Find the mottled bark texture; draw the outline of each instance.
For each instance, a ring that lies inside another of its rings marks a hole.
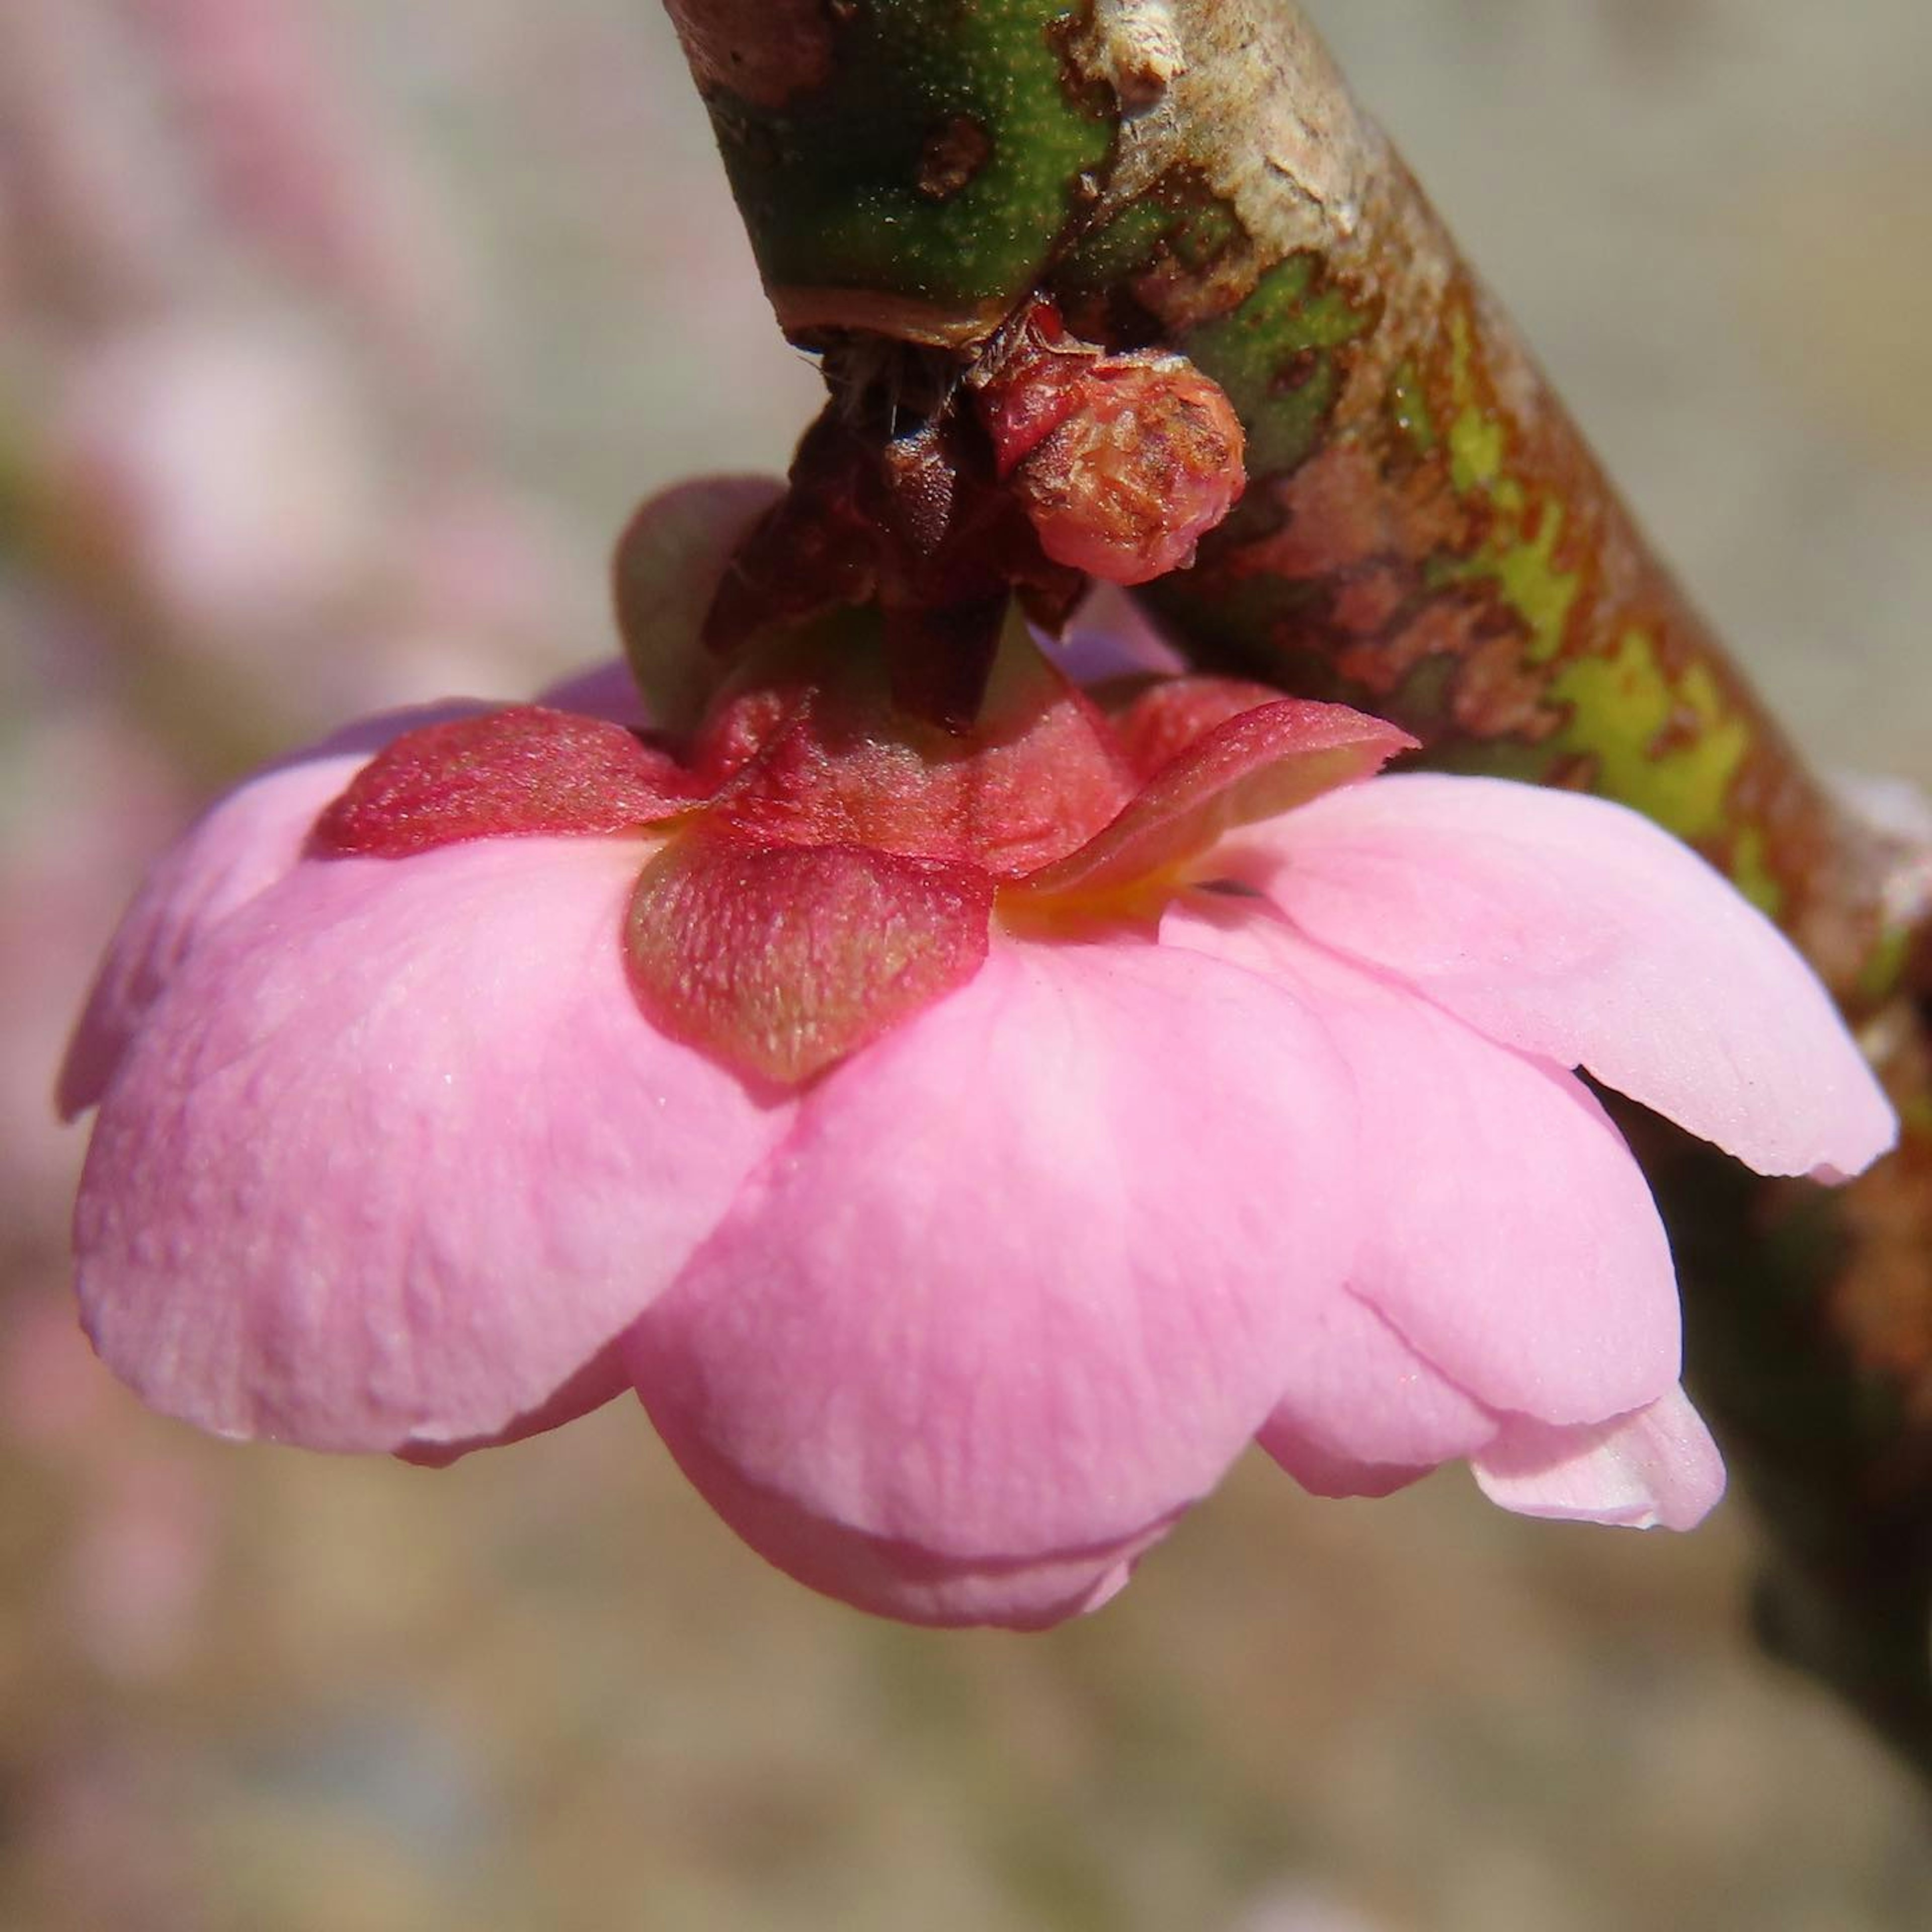
[[[1823,793],[1651,550],[1570,420],[1395,154],[1354,105],[1306,22],[1287,0],[671,0],[781,324],[794,340],[824,352],[836,397],[891,368],[894,409],[846,413],[902,432],[897,398],[944,395],[1023,304],[1050,299],[1076,335],[1114,351],[1178,350],[1226,391],[1246,432],[1249,489],[1195,565],[1144,592],[1190,655],[1304,694],[1343,699],[1402,724],[1442,766],[1588,788],[1630,804],[1698,846],[1790,932],[1825,976],[1889,1079],[1907,1126],[1903,1150],[1842,1192],[1758,1180],[1647,1123],[1632,1123],[1669,1215],[1685,1277],[1692,1380],[1765,1515],[1772,1545],[1762,1625],[1777,1648],[1826,1677],[1906,1750],[1932,1768],[1928,1607],[1932,1587],[1932,1130],[1924,1009],[1927,870],[1921,854],[1846,813]]]

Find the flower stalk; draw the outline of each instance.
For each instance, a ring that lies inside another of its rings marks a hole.
[[[1828,1681],[1921,1766],[1932,1771],[1932,1110],[1924,1011],[1926,905],[1906,850],[1830,799],[1654,555],[1558,400],[1383,136],[1362,114],[1291,0],[981,0],[981,4],[670,0],[782,328],[823,356],[842,434],[887,446],[903,434],[899,400],[950,394],[1012,318],[1043,302],[1098,353],[1180,356],[1226,394],[1246,439],[1246,491],[1184,570],[1144,593],[1185,653],[1201,664],[1378,714],[1412,734],[1436,766],[1593,790],[1636,808],[1697,848],[1790,933],[1861,1032],[1906,1124],[1901,1150],[1840,1192],[1746,1175],[1666,1129],[1636,1126],[1681,1259],[1693,1382],[1763,1512],[1772,1548],[1762,1622],[1773,1648]]]

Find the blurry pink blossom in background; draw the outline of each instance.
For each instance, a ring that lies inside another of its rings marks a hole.
[[[51,442],[60,488],[71,501],[91,500],[129,552],[142,559],[155,593],[180,626],[248,658],[250,639],[270,626],[350,615],[342,605],[373,572],[388,518],[380,456],[349,372],[323,340],[277,336],[262,326],[221,328],[202,326],[135,331],[102,344],[73,368]]]
[[[1099,1603],[1252,1439],[1319,1494],[1382,1494],[1457,1458],[1504,1506],[1530,1514],[1688,1527],[1720,1492],[1718,1454],[1679,1389],[1678,1308],[1666,1239],[1636,1165],[1576,1066],[1772,1174],[1850,1174],[1891,1144],[1892,1114],[1812,974],[1774,928],[1685,848],[1619,807],[1490,780],[1367,775],[1406,741],[1376,721],[1213,679],[1106,679],[1083,693],[1010,632],[976,734],[950,741],[896,712],[858,646],[728,685],[675,740],[640,737],[636,693],[616,670],[506,714],[461,706],[372,724],[254,779],[215,806],[156,870],[112,948],[69,1060],[68,1102],[100,1105],[76,1221],[81,1300],[96,1347],[150,1403],[221,1433],[438,1458],[562,1422],[634,1385],[686,1473],[746,1540],[802,1581],[866,1608],[918,1622],[1046,1624]],[[648,685],[691,688],[707,586],[670,565],[642,667]],[[742,485],[668,500],[743,521]]]

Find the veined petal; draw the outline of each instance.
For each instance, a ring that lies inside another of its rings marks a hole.
[[[1490,1500],[1512,1511],[1534,1516],[1592,1521],[1641,1528],[1690,1528],[1713,1508],[1725,1489],[1723,1462],[1705,1424],[1681,1389],[1676,1388],[1636,1412],[1588,1427],[1556,1428],[1526,1419],[1514,1419],[1489,1448],[1471,1460],[1478,1483]]]
[[[1318,1012],[1354,1074],[1360,1110],[1364,1227],[1349,1284],[1424,1359],[1482,1406],[1566,1423],[1594,1421],[1647,1403],[1676,1381],[1680,1366],[1679,1310],[1669,1247],[1641,1169],[1601,1108],[1572,1075],[1498,1046],[1413,993],[1311,946],[1268,910],[1199,896],[1174,908],[1162,927],[1164,942],[1199,947],[1273,975]],[[1421,1460],[1396,1443],[1335,1443],[1366,1461]]]
[[[748,1483],[700,1437],[682,1433],[670,1445],[682,1472],[719,1516],[763,1558],[807,1586],[870,1612],[915,1624],[944,1627],[989,1624],[1018,1629],[1042,1629],[1098,1608],[1124,1586],[1133,1564],[1172,1526],[1168,1521],[1098,1546],[1004,1560],[996,1556],[950,1556],[910,1543],[872,1537],[807,1514],[794,1500]]]
[[[1202,958],[1123,942],[1039,947],[1004,942],[972,982],[831,1075],[804,1100],[795,1133],[748,1185],[724,1223],[626,1340],[633,1376],[673,1450],[695,1468],[712,1460],[798,1514],[802,1539],[817,1522],[947,1558],[1028,1564],[1138,1538],[1212,1486],[1267,1414],[1297,1323],[1340,1283],[1357,1225],[1348,1086],[1320,1028],[1270,986]]]
[[[70,1044],[59,1078],[56,1102],[69,1118],[98,1102],[120,1057],[154,1001],[193,951],[230,915],[288,874],[301,856],[319,813],[344,788],[373,753],[394,737],[413,729],[476,713],[486,707],[454,701],[389,713],[363,721],[242,784],[213,804],[152,868],[116,929]]]
[[[229,920],[190,956],[148,1017],[104,1098],[76,1214],[80,1292],[86,1326],[104,1359],[153,1406],[216,1432],[338,1449],[386,1449],[514,1434],[671,1280],[785,1124],[708,1060],[656,1035],[639,1013],[625,979],[620,934],[641,848],[634,840],[538,838],[458,844],[406,860],[311,860]]]
[[[614,1338],[533,1408],[520,1412],[502,1426],[480,1436],[443,1438],[415,1438],[395,1452],[400,1459],[423,1468],[446,1468],[476,1449],[505,1445],[548,1432],[599,1408],[629,1389],[619,1343]]]
[[[1636,814],[1597,798],[1486,779],[1407,773],[1326,796],[1245,837],[1241,876],[1262,886],[1316,942],[1396,976],[1495,1040],[1565,1066],[1577,1066],[1767,1174],[1846,1174],[1860,1171],[1893,1144],[1897,1126],[1889,1106],[1816,977],[1783,936],[1694,852]]]
[[[1298,1332],[1285,1363],[1282,1390],[1258,1438],[1260,1446],[1310,1492],[1328,1496],[1387,1493],[1444,1462],[1466,1456],[1493,1439],[1500,1419],[1451,1382],[1413,1349],[1371,1306],[1352,1294],[1325,1302]]]
[[[1355,1460],[1335,1453],[1286,1420],[1273,1418],[1257,1440],[1271,1459],[1307,1493],[1326,1499],[1379,1498],[1394,1493],[1433,1473],[1438,1464],[1393,1464]]]

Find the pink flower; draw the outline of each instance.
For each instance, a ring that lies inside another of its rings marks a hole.
[[[1210,679],[1111,682],[1083,696],[1010,632],[975,733],[956,741],[897,711],[866,635],[847,626],[739,672],[671,749],[625,728],[635,696],[610,674],[530,710],[390,720],[260,776],[217,806],[159,869],[123,923],[72,1048],[64,1100],[100,1106],[76,1222],[81,1300],[97,1348],[150,1403],[221,1433],[436,1458],[555,1424],[633,1385],[686,1474],[748,1543],[814,1588],[913,1622],[1043,1625],[1100,1603],[1252,1439],[1318,1493],[1380,1494],[1460,1457],[1496,1502],[1524,1513],[1687,1527],[1721,1491],[1717,1452],[1679,1389],[1678,1312],[1668,1246],[1636,1164],[1576,1066],[1772,1174],[1850,1174],[1891,1144],[1892,1115],[1816,980],[1775,931],[1684,848],[1614,806],[1485,780],[1366,775],[1406,741],[1373,719]],[[655,649],[681,652],[699,600],[670,585]]]

